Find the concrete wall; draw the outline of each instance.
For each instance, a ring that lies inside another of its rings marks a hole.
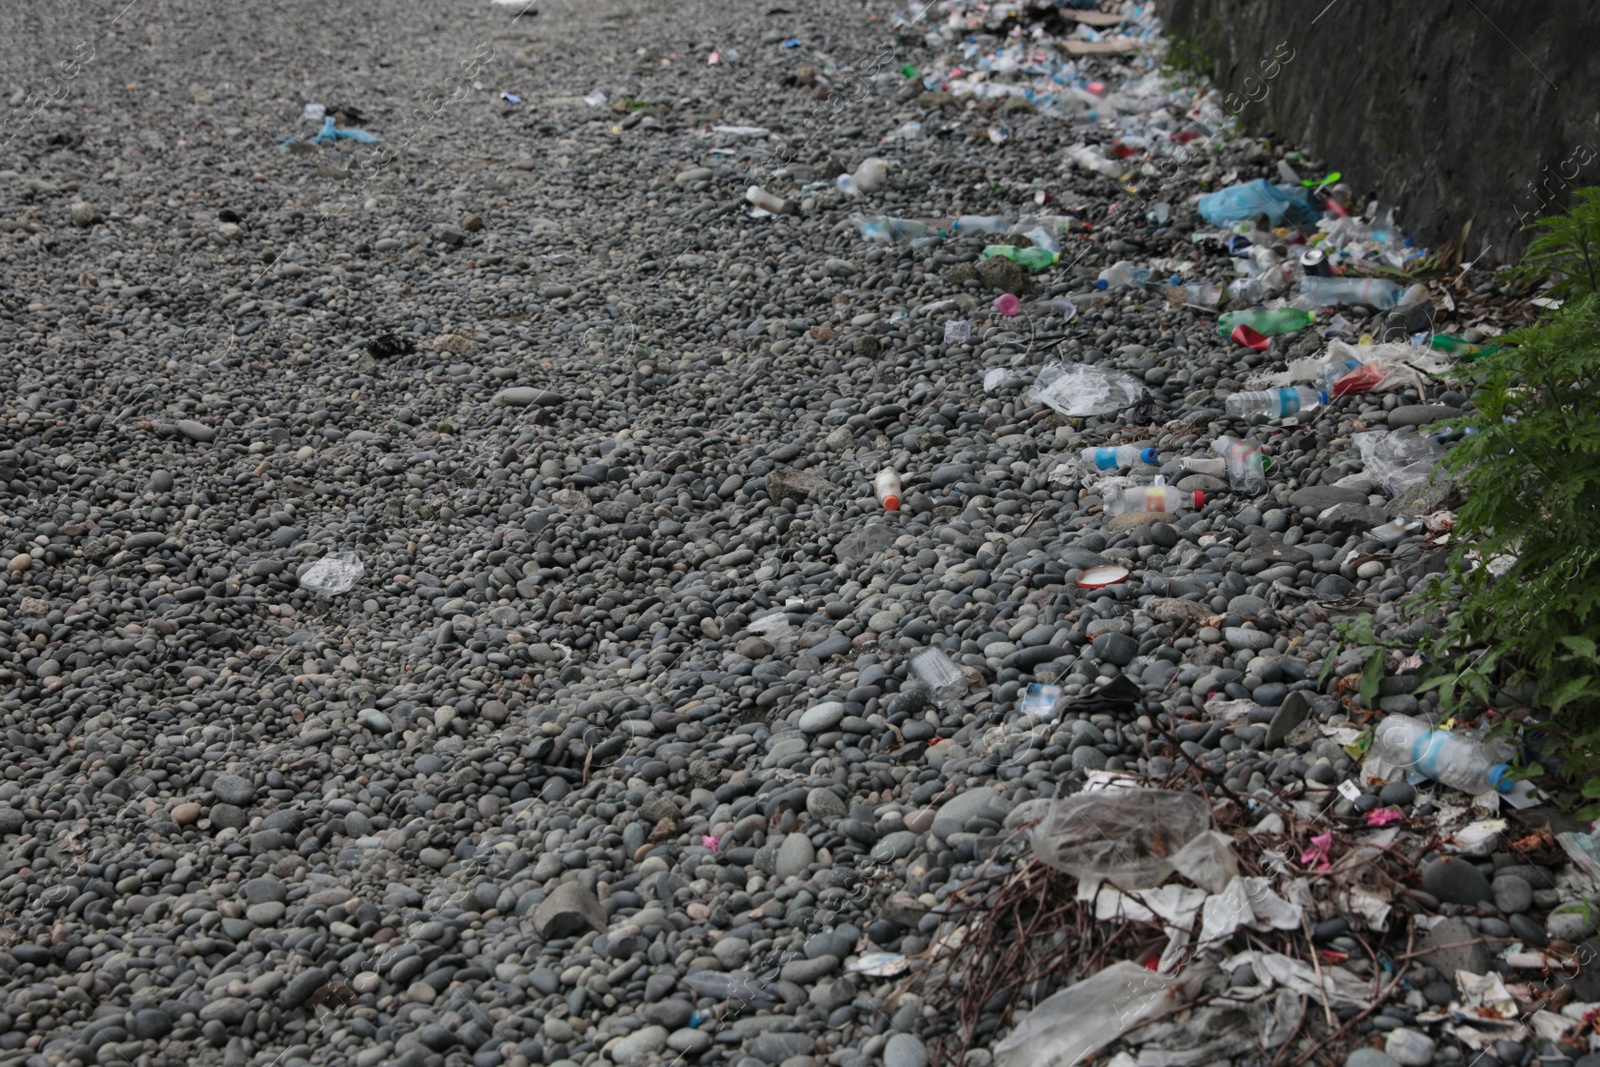
[[[1600,184],[1600,5],[1576,0],[1332,0],[1160,0],[1160,10],[1183,55],[1200,58],[1218,88],[1236,94],[1231,106],[1248,132],[1298,143],[1341,172],[1358,194],[1378,194],[1398,207],[1402,227],[1429,248],[1454,238],[1469,219],[1474,220],[1465,255],[1513,262],[1529,236],[1519,232],[1526,222],[1566,201],[1565,189]],[[1267,80],[1275,54],[1293,56]]]

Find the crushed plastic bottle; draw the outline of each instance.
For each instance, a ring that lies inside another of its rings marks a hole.
[[[1231,488],[1236,492],[1248,494],[1258,494],[1265,491],[1267,483],[1261,445],[1257,442],[1224,436],[1216,439],[1211,445],[1212,451],[1224,459]]]
[[[983,250],[982,259],[1001,257],[1008,259],[1032,271],[1042,270],[1054,265],[1059,259],[1059,255],[1043,248],[1036,247],[1022,248],[1012,245],[988,245]]]
[[[324,558],[313,564],[299,579],[299,587],[325,599],[345,593],[352,589],[364,573],[364,565],[358,555],[352,552],[346,552]]]
[[[1442,334],[1433,334],[1429,339],[1429,344],[1432,348],[1468,361],[1491,355],[1499,351],[1501,346],[1495,345],[1482,345],[1471,343],[1461,339]]]
[[[1103,291],[1117,291],[1151,285],[1152,274],[1147,268],[1137,267],[1128,261],[1119,261],[1101,271],[1096,282],[1096,288]]]
[[[1445,451],[1445,447],[1435,437],[1406,429],[1393,431],[1369,431],[1355,434],[1352,438],[1367,474],[1376,479],[1386,491],[1396,495],[1411,487],[1428,481],[1435,464]]]
[[[1301,281],[1302,293],[1322,306],[1356,304],[1365,304],[1381,311],[1395,308],[1404,289],[1396,283],[1385,279],[1365,278],[1327,278],[1308,276]]]
[[[1058,260],[1062,249],[1055,233],[1043,226],[1039,226],[1029,231],[1025,235],[1035,247],[1043,249],[1054,254]]]
[[[1313,410],[1329,402],[1326,391],[1316,391],[1303,387],[1285,387],[1277,389],[1239,392],[1230,396],[1225,400],[1225,412],[1232,417],[1245,417],[1257,414],[1264,414],[1275,419]]]
[[[1490,792],[1510,792],[1516,784],[1509,776],[1510,764],[1496,759],[1482,741],[1445,730],[1436,729],[1421,719],[1390,713],[1374,730],[1369,756],[1376,756],[1383,764],[1411,771],[1475,797]]]
[[[1112,447],[1086,448],[1079,453],[1082,463],[1090,469],[1103,471],[1128,469],[1138,464],[1155,464],[1159,462],[1158,453],[1155,448],[1130,444]]]
[[[1246,325],[1260,334],[1268,336],[1292,333],[1310,324],[1312,316],[1304,311],[1288,308],[1279,308],[1271,310],[1259,309],[1228,312],[1221,315],[1218,320],[1218,333],[1225,337],[1231,336],[1237,326]]]
[[[936,648],[926,648],[914,654],[910,661],[911,671],[918,680],[931,691],[936,701],[946,704],[958,701],[967,694],[967,685],[960,671],[944,652]]]

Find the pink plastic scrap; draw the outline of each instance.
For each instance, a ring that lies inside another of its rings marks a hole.
[[[1403,820],[1405,816],[1396,808],[1380,808],[1367,813],[1366,822],[1368,826],[1379,827]]]
[[[708,835],[702,835],[701,840],[703,845],[713,852],[717,852],[720,842],[717,837]]]
[[[1330,856],[1332,844],[1331,831],[1310,838],[1309,847],[1302,854],[1300,862],[1316,871],[1324,871],[1330,869]]]

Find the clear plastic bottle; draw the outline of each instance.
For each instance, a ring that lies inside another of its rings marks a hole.
[[[1116,515],[1132,513],[1177,512],[1191,507],[1197,509],[1204,507],[1205,496],[1204,492],[1187,492],[1166,485],[1128,486],[1112,494],[1104,503],[1107,515]]]
[[[1181,457],[1180,462],[1180,467],[1185,473],[1200,474],[1216,477],[1222,477],[1226,475],[1228,470],[1226,459],[1211,457]]]
[[[1338,381],[1362,366],[1362,362],[1353,358],[1341,361],[1331,362],[1323,369],[1322,380],[1324,388],[1331,393]]]
[[[799,214],[799,205],[770,193],[756,185],[752,185],[746,190],[745,199],[751,204],[775,215],[794,214]]]
[[[1328,402],[1327,391],[1315,391],[1305,387],[1285,387],[1278,389],[1242,392],[1231,395],[1225,400],[1225,410],[1229,416],[1240,417],[1258,414],[1265,414],[1272,418],[1282,418],[1302,412],[1310,411]]]
[[[1236,492],[1254,494],[1264,492],[1267,486],[1262,450],[1259,443],[1227,436],[1216,438],[1211,445],[1212,451],[1224,458],[1231,488]]]
[[[1081,168],[1110,178],[1119,179],[1130,168],[1119,162],[1108,159],[1086,146],[1077,146],[1068,152],[1070,160]]]
[[[887,511],[895,511],[899,509],[901,498],[901,483],[897,472],[890,468],[884,468],[874,479],[874,491],[877,498]]]
[[[1324,305],[1365,304],[1380,310],[1394,309],[1404,289],[1397,283],[1384,279],[1338,277],[1326,278],[1311,276],[1302,279],[1301,292]]]
[[[1474,797],[1491,791],[1510,792],[1516,784],[1508,776],[1509,764],[1495,761],[1481,741],[1445,730],[1435,729],[1423,720],[1390,713],[1375,728],[1370,753],[1391,765],[1412,770]]]
[[[1148,285],[1152,276],[1148,269],[1135,266],[1127,261],[1120,261],[1101,271],[1096,283],[1096,288],[1102,290],[1119,290]]]
[[[960,671],[944,652],[936,648],[928,648],[915,653],[910,660],[910,667],[914,676],[931,691],[936,701],[945,704],[960,700],[967,693],[967,685]]]
[[[1001,216],[989,216],[963,215],[952,220],[949,227],[951,233],[969,233],[1002,234],[1010,227],[1009,221]]]
[[[1062,248],[1055,233],[1044,226],[1038,226],[1025,234],[1035,247],[1041,248],[1054,254],[1059,257]]]
[[[1155,464],[1159,462],[1157,449],[1131,444],[1121,446],[1092,448],[1083,449],[1079,454],[1082,463],[1087,467],[1094,470],[1117,470],[1129,468],[1141,463],[1146,464]]]
[[[921,238],[936,232],[925,223],[917,220],[895,218],[886,216],[871,217],[853,216],[853,220],[864,237],[882,243],[888,243],[898,238]]]
[[[1178,307],[1191,305],[1204,308],[1215,308],[1220,304],[1222,292],[1218,286],[1202,282],[1193,282],[1178,286],[1173,286],[1168,291],[1168,302]]]

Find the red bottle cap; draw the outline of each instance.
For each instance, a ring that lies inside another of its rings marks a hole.
[[[1203,509],[1205,501],[1205,493],[1202,491],[1194,491],[1194,507],[1198,510]]]
[[[885,509],[889,511],[898,511],[900,504],[900,500],[898,496],[892,495],[885,495],[883,502]]]

